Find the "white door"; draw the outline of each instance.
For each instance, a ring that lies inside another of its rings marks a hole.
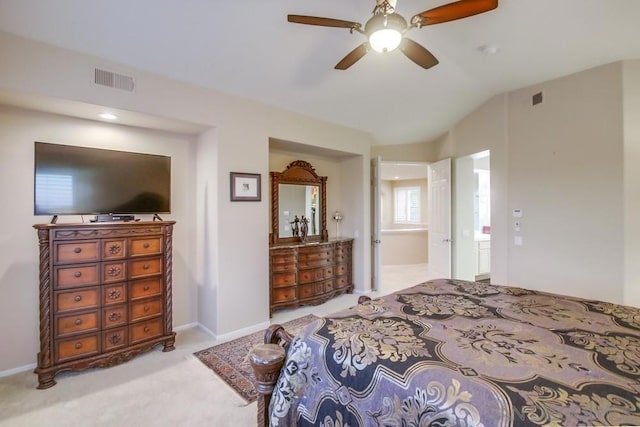
[[[380,290],[380,245],[381,241],[380,237],[381,229],[381,208],[380,177],[381,157],[379,156],[371,159],[371,246],[372,255],[371,270],[372,290],[376,291]]]
[[[451,159],[445,159],[428,165],[428,221],[429,225],[428,236],[428,266],[431,275],[443,278],[451,278]]]

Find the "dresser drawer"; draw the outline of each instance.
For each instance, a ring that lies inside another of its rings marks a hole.
[[[103,305],[107,305],[123,303],[127,301],[126,287],[126,283],[118,283],[120,284],[106,285],[102,287],[102,297]]]
[[[160,317],[155,319],[130,325],[129,328],[130,343],[133,344],[147,340],[162,335],[163,327],[162,322],[162,318]]]
[[[139,278],[156,275],[160,274],[162,270],[161,268],[162,264],[162,258],[151,258],[149,259],[129,261],[129,278],[132,279]]]
[[[95,333],[90,335],[86,335],[65,339],[60,339],[55,341],[55,358],[56,362],[62,362],[81,357],[85,357],[101,353],[100,352],[100,333]]]
[[[324,283],[325,292],[330,292],[334,290],[334,281],[332,280],[326,280]]]
[[[127,279],[126,270],[126,261],[115,261],[113,262],[106,262],[102,264],[102,283],[110,283],[123,281]]]
[[[99,276],[98,272],[99,268],[99,264],[95,263],[96,264],[77,265],[73,266],[57,267],[54,268],[54,288],[60,288],[58,289],[97,285],[99,282]]]
[[[162,313],[163,306],[161,298],[156,298],[152,299],[142,300],[141,301],[130,304],[130,314],[129,318],[131,322],[141,320],[159,315]]]
[[[333,260],[334,254],[333,249],[327,249],[317,250],[310,252],[303,252],[301,248],[298,258],[298,263],[308,262],[323,261],[329,259]]]
[[[296,273],[277,273],[272,275],[272,285],[275,289],[275,287],[284,287],[294,285],[296,282]]]
[[[102,348],[104,352],[119,348],[128,345],[128,330],[126,327],[118,328],[102,332]]]
[[[273,273],[274,272],[278,272],[295,271],[296,267],[295,268],[295,264],[283,264],[279,263],[277,264],[272,264],[271,268]]]
[[[83,309],[98,308],[100,304],[100,299],[98,287],[86,289],[61,292],[56,292],[54,298],[54,311],[58,313],[67,311]]]
[[[109,239],[102,242],[102,260],[112,260],[125,258],[127,256],[126,247],[126,239]]]
[[[58,337],[81,332],[92,332],[100,330],[99,310],[95,310],[90,312],[75,314],[56,317],[56,331],[55,336]]]
[[[300,285],[298,288],[298,294],[300,299],[304,299],[312,297],[316,295],[316,284],[314,283],[310,283],[308,284]]]
[[[339,275],[346,274],[347,272],[347,265],[342,263],[340,264],[336,264],[334,269],[335,271],[335,275]]]
[[[341,288],[349,285],[348,276],[339,276],[335,278],[335,285],[337,289],[340,289]]]
[[[153,277],[155,278],[144,279],[133,281],[129,283],[129,300],[135,300],[148,297],[155,296],[162,296],[162,283],[160,277]]]
[[[105,308],[103,308],[102,313],[102,328],[106,329],[127,324],[128,322],[128,308],[126,304]]]
[[[72,242],[56,243],[54,253],[54,264],[84,263],[85,262],[95,262],[99,260],[99,240],[93,240],[91,241],[84,241]]]
[[[271,263],[274,264],[295,264],[296,261],[296,257],[294,253],[280,254],[275,253],[271,255]]]
[[[317,257],[305,259],[300,259],[299,263],[299,268],[307,268],[320,267],[327,266],[333,264],[334,260],[332,255],[331,257]]]
[[[300,284],[308,283],[313,282],[324,279],[325,268],[318,268],[316,269],[312,269],[302,270],[298,272],[298,279]]]
[[[162,238],[159,236],[155,237],[133,238],[129,239],[129,253],[131,257],[142,256],[154,255],[158,255],[162,253]]]
[[[272,290],[272,297],[273,303],[279,303],[284,302],[293,301],[297,299],[296,293],[296,289],[293,287],[288,288],[276,289]]]

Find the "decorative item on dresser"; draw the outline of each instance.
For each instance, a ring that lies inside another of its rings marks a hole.
[[[331,241],[308,244],[303,243],[275,246],[270,247],[270,314],[279,309],[297,307],[303,305],[315,305],[323,303],[335,296],[346,292],[351,293],[354,287],[352,277],[352,251],[353,239],[336,239]]]
[[[172,329],[172,236],[174,221],[151,222],[118,222],[82,224],[34,224],[38,234],[40,250],[40,350],[35,371],[38,376],[40,390],[56,385],[54,378],[58,372],[110,366],[127,360],[162,343],[164,352],[174,350],[175,334]]]

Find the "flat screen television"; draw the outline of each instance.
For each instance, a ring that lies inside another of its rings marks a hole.
[[[34,215],[130,214],[147,214],[170,213],[171,160],[169,156],[146,154],[39,142],[35,142],[34,173]]]

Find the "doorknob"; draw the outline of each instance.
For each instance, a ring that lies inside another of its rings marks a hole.
[[[380,244],[381,242],[382,241],[378,239],[374,239],[373,242],[375,244]]]
[[[451,239],[443,239],[442,242],[445,243],[451,243],[454,241]]]

